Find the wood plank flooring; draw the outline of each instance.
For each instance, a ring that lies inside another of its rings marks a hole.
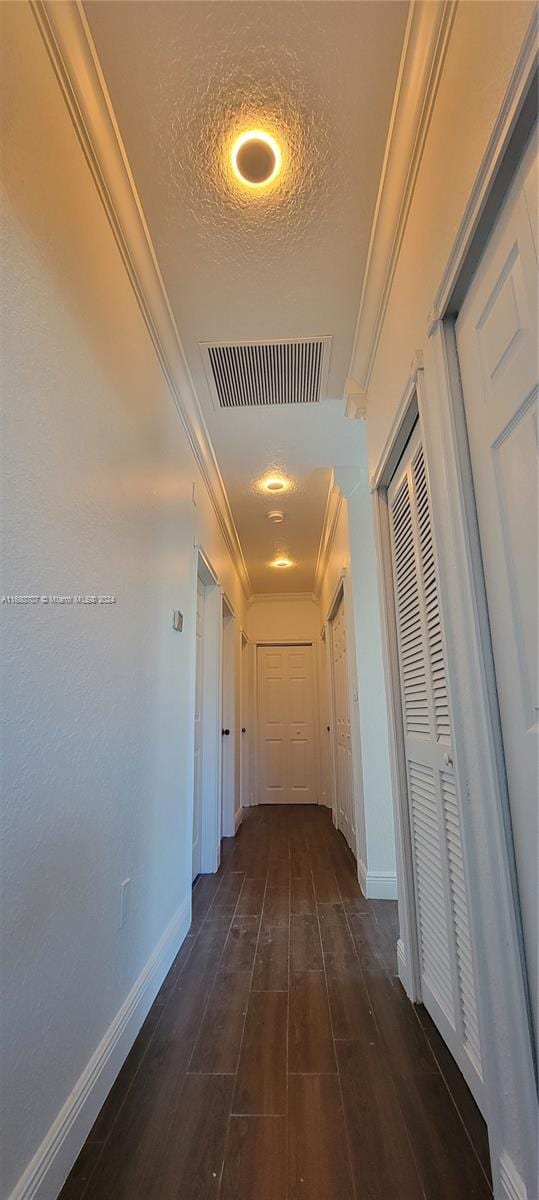
[[[364,900],[357,883],[354,860],[325,808],[274,806],[249,810],[237,838],[223,841],[222,866],[217,875],[200,877],[193,891],[193,925],[63,1189],[60,1200],[394,1200],[485,1200],[492,1195],[486,1128],[468,1089],[425,1009],[412,1007],[396,978],[397,911],[394,902]]]

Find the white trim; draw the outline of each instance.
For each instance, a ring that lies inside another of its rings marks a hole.
[[[410,986],[409,982],[405,946],[400,936],[397,941],[397,962],[398,976],[403,986],[406,993],[409,994],[410,990]]]
[[[367,895],[367,869],[366,865],[362,859],[357,858],[358,880],[362,894],[366,899]]]
[[[301,593],[295,592],[288,593],[252,593],[247,603],[248,609],[259,602],[304,602],[309,601],[318,605],[318,597],[312,592]]]
[[[417,418],[417,407],[416,394],[418,375],[419,371],[423,369],[423,355],[421,350],[416,350],[411,366],[409,375],[395,413],[381,453],[378,466],[371,477],[370,487],[373,492],[381,486],[388,486],[393,472],[401,456],[408,437]]]
[[[234,562],[246,595],[251,593],[249,577],[224,484],[194,385],[134,181],[92,37],[80,0],[65,0],[60,5],[46,0],[29,0],[84,153],[97,187],[150,337],[206,488],[223,537]]]
[[[371,375],[426,139],[457,5],[448,0],[438,4],[425,0],[413,0],[410,5],[374,216],[365,268],[349,376],[355,381],[357,392],[367,391]]]
[[[397,900],[397,880],[395,872],[387,871],[367,871],[365,882],[366,889],[365,894],[368,899],[378,899]]]
[[[236,834],[242,822],[242,807],[240,806],[237,810],[234,816],[235,835]]]
[[[157,994],[183,942],[189,928],[191,916],[191,899],[189,893],[175,913],[113,1020],[80,1076],[41,1144],[11,1193],[8,1200],[55,1200],[97,1116]]]
[[[508,1153],[504,1150],[501,1154],[499,1160],[499,1177],[501,1192],[505,1200],[527,1200],[528,1194],[526,1187]]]
[[[329,485],[314,575],[314,597],[316,601],[320,595],[322,584],[329,560],[344,497],[335,482],[335,475],[332,471]]]
[[[461,833],[468,878],[470,924],[481,1044],[489,1050],[482,1055],[486,1112],[493,1166],[504,1148],[532,1187],[536,1177],[536,1085],[514,889],[513,849],[508,827],[505,771],[481,555],[459,369],[452,321],[435,323],[429,343],[429,401],[419,398],[425,455],[429,470],[434,538],[437,551],[441,608],[447,651],[447,675],[453,721],[455,771],[462,798]]]
[[[429,335],[434,322],[447,315],[454,291],[467,259],[489,196],[498,176],[519,115],[530,89],[537,66],[537,12],[533,11],[526,34],[483,158],[477,174],[454,242],[439,285],[429,319]]]
[[[216,573],[202,546],[194,543],[193,600],[195,613],[197,581],[199,576],[205,587],[205,627],[204,631],[205,651],[203,658],[203,683],[204,697],[202,747],[203,799],[201,819],[201,850],[200,867],[201,873],[214,873],[220,865],[221,817],[221,777],[222,659],[222,627],[223,593]],[[192,678],[188,751],[190,768],[191,824],[192,829],[194,795],[194,732],[196,653],[196,631],[193,627]],[[190,866],[188,877],[192,877]]]
[[[407,968],[400,977],[408,997],[415,1002],[421,1000],[421,990],[417,928],[415,913],[415,888],[412,856],[407,774],[401,696],[389,515],[387,489],[393,472],[417,417],[417,381],[420,368],[416,364],[405,387],[399,408],[373,482],[375,538],[380,590],[382,648],[389,736],[390,765],[395,832],[396,870],[400,936]]]

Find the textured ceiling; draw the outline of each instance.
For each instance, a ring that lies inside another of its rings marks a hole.
[[[311,591],[331,466],[360,461],[361,432],[344,418],[342,395],[349,364],[364,267],[407,12],[407,2],[237,2],[91,2],[85,8],[190,369],[218,458],[255,591]],[[333,334],[327,401],[298,410],[215,411],[207,384],[199,343],[214,340],[297,338]],[[235,137],[247,128],[263,128],[278,140],[283,155],[282,172],[266,190],[245,190],[230,170],[230,150]],[[296,484],[279,505],[288,515],[279,538],[264,513],[273,506],[254,486],[264,470],[279,466]],[[273,571],[268,565],[282,542],[296,565],[288,572]]]

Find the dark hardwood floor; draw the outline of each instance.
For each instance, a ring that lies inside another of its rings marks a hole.
[[[61,1200],[416,1200],[480,1200],[491,1195],[486,1127],[463,1079],[425,1010],[410,1005],[396,977],[397,911],[393,901],[365,901],[356,882],[355,862],[325,809],[264,807],[248,811],[238,836],[223,843],[222,867],[217,875],[200,877],[193,891],[193,924],[61,1194]]]

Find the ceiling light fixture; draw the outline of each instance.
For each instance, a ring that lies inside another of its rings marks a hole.
[[[240,182],[254,188],[266,186],[275,179],[281,168],[281,153],[278,143],[270,134],[260,130],[250,130],[240,135],[233,144],[231,155],[232,170]]]
[[[282,476],[276,475],[272,475],[262,479],[262,486],[265,491],[274,494],[284,492],[290,488],[290,482]]]
[[[281,511],[277,510],[273,510],[267,513],[268,519],[274,523],[279,523],[283,522],[285,518],[285,514]]]
[[[287,558],[283,557],[274,560],[271,564],[272,567],[281,569],[290,567],[293,565],[292,561]]]

